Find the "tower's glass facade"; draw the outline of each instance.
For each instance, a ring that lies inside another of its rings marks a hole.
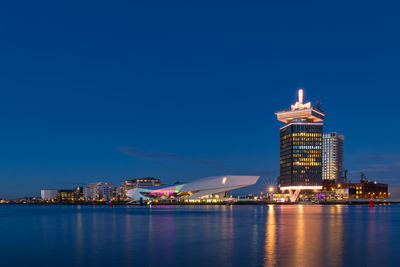
[[[289,186],[298,185],[307,186],[322,185],[322,135],[323,125],[319,123],[312,123],[308,124],[304,123],[298,124],[294,123],[288,125],[280,130],[280,171],[279,186]]]

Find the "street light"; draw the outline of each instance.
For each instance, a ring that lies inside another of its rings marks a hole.
[[[273,192],[274,191],[274,187],[272,186],[271,185],[268,189],[269,192]]]

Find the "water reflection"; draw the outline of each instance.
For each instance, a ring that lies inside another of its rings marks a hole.
[[[16,210],[0,213],[0,236],[4,242],[0,242],[0,255],[4,266],[53,266],[56,261],[58,266],[86,266],[90,265],[131,266],[280,266],[396,266],[400,236],[398,225],[400,221],[400,210],[398,206],[369,208],[365,206],[272,205],[268,206],[205,206],[182,207],[175,206],[133,207],[93,207],[89,206],[53,207],[31,207],[23,212]]]
[[[264,265],[267,266],[274,266],[277,264],[276,257],[277,257],[276,244],[277,240],[276,235],[277,228],[275,218],[275,210],[273,205],[269,205],[268,210],[266,227],[265,244],[265,260]]]
[[[78,206],[78,212],[76,218],[76,263],[77,265],[81,265],[84,263],[82,262],[84,249],[83,230],[84,232],[83,227],[82,214],[83,213],[79,212],[80,208],[80,206]]]
[[[344,247],[343,224],[343,206],[339,205],[329,206],[327,212],[328,216],[324,216],[323,227],[324,225],[323,235],[327,240],[323,240],[324,254],[324,261],[332,265],[338,266],[342,265],[343,251]]]
[[[305,247],[306,228],[304,227],[309,224],[305,224],[304,213],[303,205],[300,205],[295,207],[298,209],[298,210],[296,214],[294,232],[288,234],[294,239],[295,245],[294,256],[294,260],[297,266],[305,266],[306,261],[306,256],[308,255],[308,251]]]
[[[343,216],[342,218],[343,207],[339,206],[332,206],[328,207],[320,206],[305,206],[301,205],[293,206],[279,206],[275,207],[271,205],[268,209],[268,213],[266,222],[265,241],[265,257],[264,266],[275,266],[279,265],[290,266],[307,266],[311,263],[316,266],[328,265],[340,266],[343,252]]]

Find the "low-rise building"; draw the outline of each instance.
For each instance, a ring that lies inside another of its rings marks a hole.
[[[60,202],[71,202],[75,200],[74,194],[74,190],[58,190],[57,195],[57,200]]]
[[[41,199],[45,201],[55,201],[57,199],[58,191],[59,190],[53,189],[42,189],[41,192]]]
[[[362,179],[359,183],[336,183],[332,181],[325,180],[323,184],[323,192],[334,192],[343,196],[343,198],[368,199],[372,198],[383,199],[388,198],[388,184],[379,183],[374,181],[370,181]]]
[[[343,185],[349,188],[349,194],[350,198],[354,198],[359,199],[359,198],[370,199],[372,198],[377,199],[383,199],[388,198],[388,184],[384,184],[371,181],[361,180],[360,183],[353,183],[345,185]]]
[[[74,197],[76,201],[83,201],[84,199],[84,187],[80,186],[82,187],[76,187],[74,190]]]
[[[83,196],[84,200],[89,201],[109,201],[114,199],[115,197],[115,186],[110,183],[106,182],[97,182],[95,183],[89,183],[88,186],[83,188]]]
[[[160,179],[151,177],[146,177],[144,178],[138,178],[126,180],[125,181],[121,183],[117,190],[117,196],[118,196],[120,200],[125,200],[130,199],[127,195],[127,191],[131,189],[138,188],[147,187],[151,187],[160,186],[161,184]]]
[[[123,182],[123,184],[129,187],[135,188],[146,187],[161,186],[160,179],[152,177],[143,177],[145,178],[140,178],[130,179]]]
[[[275,202],[289,202],[289,194],[287,193],[274,193],[272,196],[272,200]]]

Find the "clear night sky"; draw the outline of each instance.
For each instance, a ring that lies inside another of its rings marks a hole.
[[[66,1],[5,1],[0,6],[0,197],[15,197],[40,194],[40,188],[67,188],[95,181],[110,181],[117,184],[125,178],[144,176],[160,177],[165,182],[186,181],[211,175],[234,174],[261,174],[266,179],[275,179],[279,172],[279,128],[283,125],[275,119],[274,111],[288,107],[295,102],[297,88],[304,88],[306,100],[321,101],[326,112],[325,131],[336,131],[345,135],[345,167],[350,170],[351,180],[357,181],[361,170],[369,177],[400,186],[399,102],[400,98],[400,6],[399,2],[353,1],[292,1],[180,1]]]

